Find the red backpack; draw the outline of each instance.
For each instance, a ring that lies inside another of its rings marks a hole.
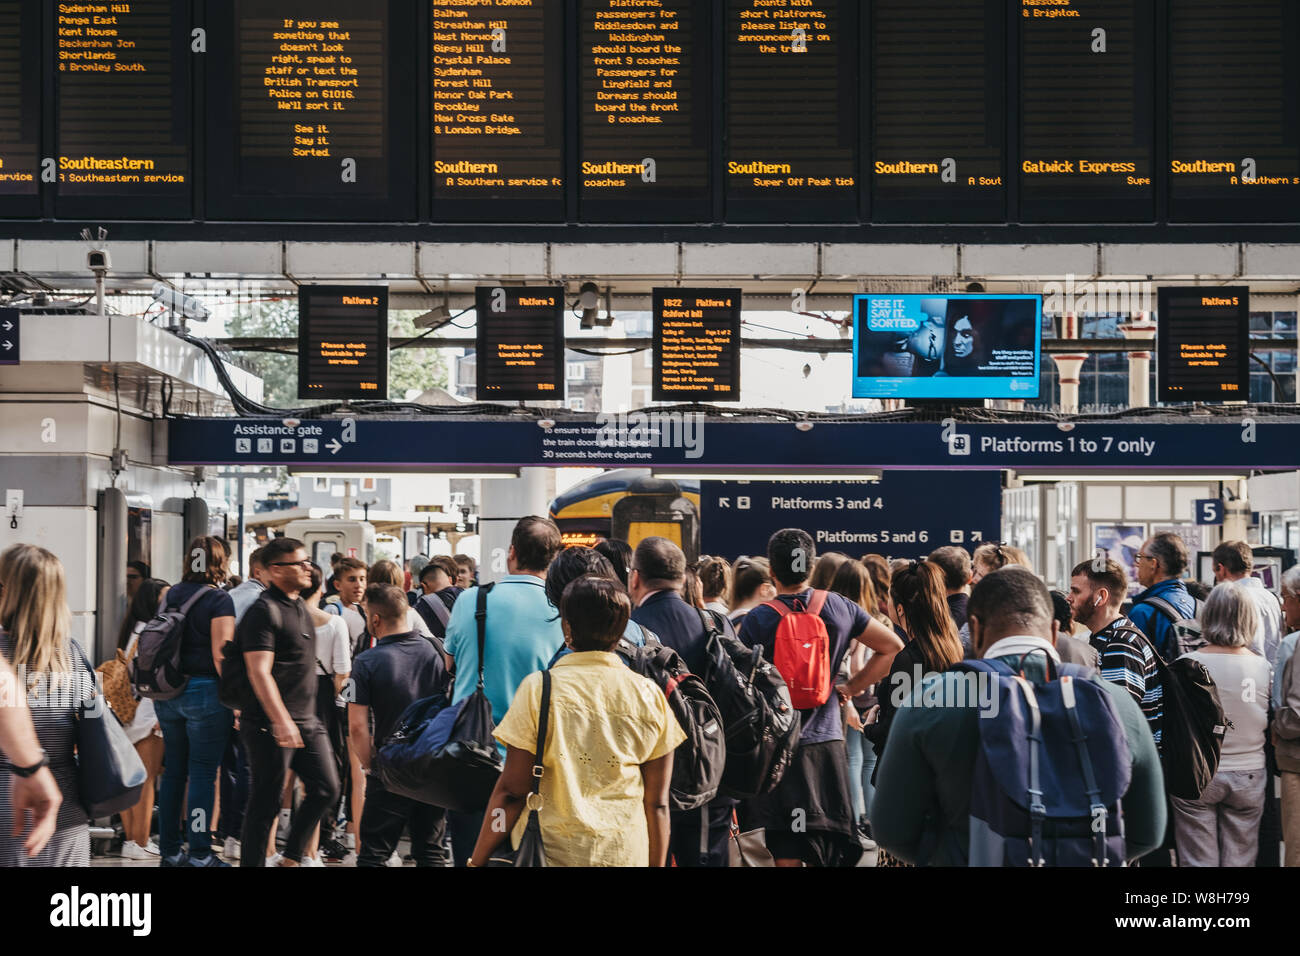
[[[820,613],[826,601],[828,592],[815,589],[805,609],[797,599],[794,611],[778,598],[765,603],[780,615],[774,642],[773,663],[787,685],[794,708],[804,710],[819,707],[828,700],[831,690],[830,639]]]

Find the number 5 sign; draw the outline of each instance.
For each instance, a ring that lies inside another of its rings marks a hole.
[[[1222,525],[1224,521],[1224,502],[1220,499],[1196,499],[1194,505],[1195,521],[1197,525]]]

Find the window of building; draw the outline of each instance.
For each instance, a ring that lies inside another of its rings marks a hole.
[[[586,368],[585,364],[578,362],[567,362],[566,378],[571,381],[580,381],[585,379],[585,372]]]
[[[319,493],[328,493],[330,490],[330,477],[316,477],[313,481],[313,491]]]
[[[567,402],[569,410],[579,412],[585,411],[585,399],[582,397],[570,397]]]

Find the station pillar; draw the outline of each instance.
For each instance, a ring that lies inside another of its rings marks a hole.
[[[1156,325],[1147,312],[1138,312],[1132,322],[1119,324],[1118,329],[1128,341],[1139,347],[1127,353],[1129,364],[1129,394],[1128,403],[1131,408],[1144,408],[1150,406],[1150,368],[1151,352],[1149,347],[1156,337]]]
[[[520,518],[532,515],[547,516],[550,499],[554,496],[554,475],[552,469],[537,467],[521,468],[518,479],[484,479],[481,483],[481,504],[478,528],[480,536],[479,582],[486,583],[499,580],[507,574],[506,559],[514,527]]]
[[[1089,356],[1085,353],[1073,353],[1069,354],[1053,354],[1052,357],[1057,366],[1059,379],[1059,403],[1061,411],[1068,414],[1076,414],[1079,410],[1079,398],[1080,370]]]

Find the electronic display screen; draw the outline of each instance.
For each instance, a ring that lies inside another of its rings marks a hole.
[[[210,32],[208,140],[211,166],[207,204],[212,218],[401,220],[414,217],[411,102],[412,44],[406,15],[395,19],[390,12],[399,0],[362,4],[341,0],[234,0]],[[393,77],[403,77],[401,95],[395,95]]]
[[[1250,345],[1249,340],[1249,287],[1160,287],[1158,292],[1157,335],[1157,401],[1162,402],[1216,402],[1249,400]]]
[[[55,209],[63,217],[123,214],[165,219],[191,218],[189,8],[164,0],[133,0],[129,2],[56,3],[54,7],[57,160],[58,170]]]
[[[874,221],[931,223],[1002,221],[1006,215],[1005,133],[1006,129],[1006,6],[1003,0],[872,0],[869,55],[862,56],[868,70],[872,110],[870,144],[871,217]]]
[[[299,399],[386,399],[388,385],[388,288],[380,286],[344,286],[307,285],[299,287]]]
[[[1169,0],[1169,217],[1171,221],[1219,222],[1292,221],[1300,218],[1300,5],[1293,0],[1262,0],[1227,4],[1210,0]]]
[[[564,219],[564,0],[432,0],[432,70],[433,188],[436,219],[522,220]]]
[[[591,221],[700,221],[712,219],[710,161],[711,154],[712,68],[709,55],[712,26],[710,4],[684,0],[581,0],[578,187],[581,218]]]
[[[1150,221],[1155,219],[1154,156],[1154,0],[1067,0],[1050,6],[1023,7],[1028,16],[1020,17],[1020,219],[1034,222]]]
[[[727,0],[725,72],[726,158],[724,173],[727,218],[732,221],[854,221],[858,214],[858,79],[857,60],[858,0]]]
[[[686,402],[707,401],[740,401],[740,350],[742,290],[736,289],[655,288],[652,294],[654,327],[652,401]]]
[[[476,287],[476,396],[479,401],[518,401],[565,400],[564,291],[562,287],[488,287]]]
[[[958,295],[872,294],[854,296],[853,397],[925,399],[1032,399],[1038,397],[1041,354],[1041,295],[962,294]]]
[[[0,0],[0,216],[32,216],[39,213],[39,149],[41,122],[41,96],[40,4],[31,0]]]

